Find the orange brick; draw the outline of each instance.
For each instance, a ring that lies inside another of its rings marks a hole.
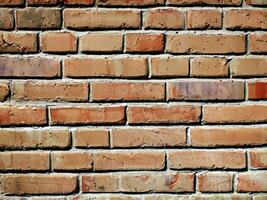
[[[4,57],[0,57],[0,77],[36,77],[34,78],[41,77],[50,78],[55,77],[59,77],[60,75],[60,63],[58,60],[54,59],[40,58],[41,57],[31,58],[17,58],[19,57],[12,58]]]
[[[240,128],[191,128],[190,131],[190,144],[193,146],[218,147],[216,146],[258,146],[267,144],[267,128],[255,127],[242,127]]]
[[[237,191],[240,192],[266,192],[267,190],[267,184],[266,179],[267,181],[267,173],[265,172],[246,172],[242,173],[239,173],[237,176]]]
[[[170,151],[169,154],[170,168],[173,169],[244,169],[246,166],[246,160],[245,153],[242,151],[237,151],[239,150],[234,151],[220,150],[178,150],[174,151]]]
[[[220,29],[222,26],[222,14],[221,12],[217,10],[206,9],[204,10],[188,10],[186,14],[187,24],[187,28],[190,29]]]
[[[246,4],[256,6],[263,6],[267,5],[267,2],[264,0],[246,0]]]
[[[14,27],[14,20],[13,11],[10,9],[0,9],[0,16],[1,20],[0,25],[0,29],[7,30],[13,29]],[[1,5],[1,1],[0,3]]]
[[[262,105],[258,104],[259,105],[235,105],[213,106],[204,106],[203,109],[203,118],[206,123],[218,123],[222,124],[227,123],[255,123],[266,122],[267,120],[267,106],[263,104]]]
[[[127,33],[126,36],[126,51],[129,52],[137,53],[138,52],[162,52],[164,49],[164,36],[163,34],[141,33]]]
[[[91,33],[80,37],[80,50],[83,52],[121,52],[123,49],[123,35],[119,34],[107,33],[109,34],[103,33]]]
[[[233,178],[232,174],[228,173],[220,172],[209,172],[207,173],[202,173],[197,175],[198,183],[198,190],[201,192],[231,192],[232,190],[232,180]]]
[[[225,58],[204,57],[203,57],[198,57],[200,58],[194,58],[191,63],[191,76],[196,77],[227,77],[228,75],[228,60]]]
[[[91,90],[92,96],[91,96],[93,101],[151,101],[164,100],[165,96],[165,84],[163,83],[156,83],[148,82],[144,83],[138,82],[93,82],[92,84],[92,88]]]
[[[106,147],[110,146],[109,145],[109,134],[108,130],[102,129],[93,129],[83,128],[79,128],[75,133],[75,147],[80,148],[78,147],[85,148]]]
[[[125,107],[123,106],[105,106],[107,107],[101,106],[89,106],[67,107],[61,107],[57,106],[59,107],[50,107],[51,122],[53,125],[57,125],[61,124],[62,125],[83,124],[121,124],[125,122]]]
[[[140,11],[132,10],[115,10],[103,9],[99,10],[93,9],[84,10],[78,9],[65,9],[64,12],[64,21],[66,28],[79,29],[115,29],[119,28],[128,29],[139,28],[141,24],[141,15]]]
[[[98,171],[111,170],[160,170],[164,168],[165,166],[165,153],[161,152],[141,152],[143,151],[135,152],[110,152],[106,152],[96,153],[94,156],[94,169]]]
[[[77,46],[76,37],[74,34],[66,32],[46,32],[42,34],[41,35],[41,48],[43,52],[54,53],[65,53],[63,52],[69,53],[73,53],[77,51]]]
[[[46,111],[45,107],[21,106],[4,105],[0,106],[0,125],[4,126],[9,125],[42,125],[46,124],[47,119],[46,118]]]
[[[132,58],[85,58],[84,59],[70,58],[64,60],[64,75],[68,77],[78,77],[76,78],[83,77],[115,77],[122,78],[126,77],[128,78],[143,77],[147,75],[147,63],[146,59],[142,58]]]
[[[0,154],[0,159],[1,161],[0,166],[0,170],[8,171],[9,170],[19,170],[26,171],[33,170],[33,171],[48,170],[49,168],[49,153],[45,153],[29,152],[26,153],[22,152],[3,152],[1,153]]]
[[[75,191],[77,187],[77,177],[75,176],[64,174],[38,174],[14,175],[8,174],[6,175],[2,175],[0,176],[1,186],[0,191],[6,194],[22,195],[29,194],[67,194],[71,193]]]
[[[0,82],[0,103],[1,101],[5,101],[5,100],[9,94],[10,90],[9,92],[9,88],[8,83],[2,82]]]
[[[5,149],[37,149],[35,148],[42,149],[57,149],[66,148],[70,146],[70,134],[68,130],[64,129],[1,129],[0,132],[0,148]]]
[[[225,16],[225,22],[226,28],[231,29],[267,29],[267,12],[266,10],[262,10],[256,9],[258,10],[248,9],[234,9],[226,11]]]
[[[261,169],[267,169],[267,151],[263,149],[264,150],[260,150],[260,149],[258,150],[252,150],[249,152],[249,156],[250,168]]]
[[[244,82],[214,81],[181,81],[179,82],[171,82],[168,84],[168,88],[169,100],[199,100],[197,101],[206,100],[244,100]]]
[[[184,16],[182,11],[176,9],[170,8],[165,9],[159,8],[155,8],[157,9],[150,9],[146,11],[145,16],[144,27],[150,29],[148,28],[163,29],[180,29],[184,28]]]
[[[157,105],[159,106],[153,105],[155,106],[129,106],[128,109],[128,122],[131,124],[161,124],[159,123],[168,124],[191,123],[200,121],[199,120],[200,114],[200,108],[196,106],[176,105]]]
[[[21,100],[25,101],[30,100],[57,101],[84,101],[88,100],[88,95],[89,91],[88,84],[87,82],[71,82],[45,81],[47,82],[41,81],[17,81],[13,83],[13,87],[12,88],[13,94],[12,98],[17,100]]]
[[[254,33],[249,35],[249,49],[251,53],[266,53],[267,51],[267,34],[261,33],[263,34],[259,33]]]
[[[172,35],[167,35],[166,50],[170,53],[205,54],[226,54],[233,53],[231,54],[241,53],[245,53],[245,36],[241,34],[237,35],[229,35],[223,34],[225,35],[211,34],[174,34]]]
[[[93,164],[92,155],[91,153],[83,152],[53,152],[51,156],[51,165],[53,170],[92,170],[93,168]],[[75,163],[74,161],[75,159]]]
[[[242,0],[211,0],[167,0],[167,4],[176,5],[215,5],[234,6],[241,5],[242,1]]]
[[[124,147],[122,148],[131,147],[167,147],[184,146],[186,143],[186,132],[184,128],[155,128],[151,129],[137,128],[117,128],[113,130],[112,131],[112,135],[113,147]]]
[[[64,0],[64,4],[69,5],[93,5],[94,1],[95,0]]]
[[[250,82],[252,83],[248,83],[248,98],[251,99],[266,99],[267,97],[267,82]]]
[[[126,0],[128,1],[122,0],[115,0],[117,1],[111,0],[96,0],[96,2],[98,5],[111,6],[139,6],[156,5],[160,5],[164,4],[164,0],[133,0]]]
[[[152,77],[179,77],[188,76],[189,72],[189,59],[185,58],[167,57],[155,57],[151,58],[151,73]]]
[[[17,33],[3,32],[5,33],[0,33],[0,53],[32,53],[37,52],[37,35],[33,33]]]

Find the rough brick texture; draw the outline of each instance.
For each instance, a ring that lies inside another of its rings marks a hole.
[[[267,0],[0,0],[0,200],[267,200]]]

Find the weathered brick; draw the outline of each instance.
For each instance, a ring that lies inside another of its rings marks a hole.
[[[207,9],[203,10],[189,10],[186,12],[187,28],[190,29],[218,29],[222,27],[222,14],[220,11],[216,10]]]
[[[45,81],[47,82],[41,81],[17,81],[13,83],[12,87],[13,95],[12,97],[13,99],[25,101],[30,100],[37,101],[35,100],[52,101],[84,101],[88,100],[88,95],[89,91],[88,84],[87,82],[71,82]]]
[[[42,34],[41,35],[41,48],[43,52],[56,53],[73,53],[77,51],[77,44],[76,37],[74,34],[66,32],[46,32]]]
[[[241,5],[242,1],[243,0],[167,0],[167,4],[176,5],[217,5],[232,6],[236,6]]]
[[[135,152],[110,152],[106,152],[96,153],[94,156],[94,169],[98,171],[109,170],[160,170],[164,168],[165,166],[165,153],[161,152],[141,152],[143,151]]]
[[[122,0],[96,0],[96,1],[98,5],[111,6],[141,6],[156,5],[160,5],[164,4],[164,0],[133,0],[126,0],[128,1]]]
[[[62,1],[60,0],[25,0],[27,1],[27,5],[35,6],[39,5],[37,6],[54,6],[60,3]]]
[[[5,101],[10,92],[9,89],[8,83],[4,82],[0,82],[0,102]]]
[[[170,8],[165,9],[159,8],[155,8],[157,9],[151,9],[147,10],[145,14],[144,27],[148,29],[180,29],[184,28],[184,16],[182,11],[176,9]]]
[[[258,104],[254,105],[227,105],[219,106],[221,105],[216,106],[212,105],[208,106],[208,105],[203,107],[203,118],[206,123],[218,123],[222,124],[229,123],[257,123],[266,122],[267,120],[267,106],[263,104]]]
[[[2,32],[4,33],[0,33],[0,53],[32,53],[37,52],[37,35],[33,33],[18,33]]]
[[[185,58],[167,57],[155,57],[151,58],[151,76],[154,77],[179,77],[188,76],[189,72],[189,59]]]
[[[20,29],[59,29],[61,25],[61,16],[60,9],[56,9],[38,8],[27,8],[23,9],[20,9],[16,11],[16,18],[17,28]]]
[[[225,16],[225,25],[227,29],[242,29],[240,30],[247,29],[267,29],[267,12],[266,10],[262,10],[256,9],[258,10],[248,9],[234,9],[226,11]]]
[[[250,168],[259,169],[267,169],[267,150],[263,149],[262,150],[258,149],[260,150],[253,150],[249,151],[249,156]]]
[[[0,125],[4,126],[9,125],[44,125],[46,122],[46,111],[45,107],[37,106],[39,107],[29,106],[19,106],[7,105],[4,105],[0,106]]]
[[[244,169],[246,166],[246,159],[245,154],[243,151],[237,150],[233,151],[227,150],[175,150],[169,152],[169,156],[170,166],[171,169]]]
[[[248,47],[251,53],[267,53],[267,34],[263,33],[254,33],[249,35],[249,47]]]
[[[80,148],[78,147],[85,148],[89,148],[104,147],[108,147],[109,145],[109,134],[108,130],[102,129],[95,129],[83,128],[79,128],[75,133],[75,147]]]
[[[77,177],[72,175],[62,174],[35,174],[17,175],[13,174],[13,175],[8,174],[6,175],[2,175],[0,176],[1,184],[0,191],[5,193],[8,194],[20,195],[31,194],[67,194],[71,193],[75,191],[77,187]]]
[[[68,77],[78,78],[81,77],[107,77],[128,78],[143,77],[147,75],[147,64],[146,59],[142,58],[113,58],[88,58],[80,59],[74,58],[64,59],[64,75]]]
[[[156,83],[148,82],[144,83],[136,82],[93,82],[91,88],[91,97],[93,101],[151,101],[164,100],[165,96],[165,84],[163,83]]]
[[[159,123],[167,124],[192,123],[197,122],[199,121],[200,113],[200,108],[196,106],[184,105],[155,105],[153,106],[129,106],[128,109],[128,122],[131,124],[161,124]]]
[[[51,155],[51,166],[53,170],[92,170],[93,168],[93,164],[92,155],[91,153],[83,152],[53,152]]]
[[[135,29],[140,27],[141,19],[141,15],[140,11],[134,10],[120,10],[98,9],[100,10],[92,9],[87,10],[75,9],[65,9],[64,12],[64,23],[66,27],[74,29],[130,29]]]
[[[245,36],[241,34],[238,35],[216,34],[173,34],[171,35],[167,35],[166,48],[167,52],[171,53],[204,54],[228,54],[245,53]]]
[[[145,200],[156,200],[154,199],[161,200],[175,200],[179,199],[183,200],[185,199],[200,200],[212,200],[216,199],[231,200],[251,200],[251,196],[247,194],[236,194],[238,193],[232,194],[214,194],[216,193],[209,194],[205,194],[201,193],[203,194],[180,194],[182,195],[174,194],[162,194],[146,195],[144,199]],[[261,200],[265,200],[263,199],[258,199]]]
[[[246,4],[256,6],[263,6],[267,5],[267,2],[264,0],[246,0],[246,2],[245,0]]]
[[[94,1],[95,0],[64,0],[64,4],[69,5],[93,5]]]
[[[57,106],[59,107],[50,107],[51,122],[53,125],[57,125],[61,124],[62,125],[83,124],[121,124],[125,122],[125,107],[123,106],[89,106],[67,107],[63,107]]]
[[[266,192],[267,190],[267,183],[266,181],[267,177],[267,173],[265,172],[246,172],[242,173],[239,173],[237,176],[237,191],[240,192]]]
[[[49,168],[49,153],[43,153],[45,152],[40,153],[34,152],[26,152],[28,153],[20,152],[4,152],[0,153],[0,159],[1,161],[0,166],[0,170],[8,171],[9,170],[19,170],[26,171],[33,170],[33,171],[48,170]]]
[[[19,78],[26,77],[31,77],[35,78],[44,77],[46,78],[59,77],[61,69],[60,68],[60,63],[58,60],[54,59],[42,58],[38,57],[24,58],[15,57],[10,58],[6,57],[0,57],[0,77],[4,78],[7,77],[15,77]]]
[[[121,52],[123,49],[123,35],[114,33],[90,33],[81,37],[80,38],[80,50],[83,52]]]
[[[191,128],[190,131],[190,144],[193,146],[218,147],[216,146],[258,146],[267,144],[267,128],[255,127],[242,127],[240,128]]]
[[[65,148],[70,146],[70,134],[68,130],[64,129],[0,129],[0,148],[3,149],[37,149],[35,148],[42,149],[58,149]]]
[[[243,82],[215,81],[182,81],[178,82],[172,82],[168,83],[168,91],[169,97],[168,95],[169,100],[199,100],[197,101],[206,100],[244,100],[244,84]]]
[[[267,82],[251,82],[249,83],[248,84],[248,98],[251,99],[266,99],[267,97]]]
[[[0,2],[0,6],[19,6],[24,5],[25,0],[1,0]]]
[[[1,18],[0,25],[0,29],[7,30],[13,29],[14,27],[14,20],[13,11],[10,9],[0,9],[0,20]],[[1,1],[0,3],[1,5]]]
[[[113,147],[124,147],[122,148],[131,147],[167,147],[184,146],[186,143],[186,130],[183,128],[155,128],[151,129],[145,128],[147,129],[141,128],[117,128],[113,130],[112,131],[112,143]]]

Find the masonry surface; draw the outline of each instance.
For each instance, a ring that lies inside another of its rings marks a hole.
[[[0,200],[267,200],[267,0],[0,0]]]

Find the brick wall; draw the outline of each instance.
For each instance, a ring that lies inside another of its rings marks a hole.
[[[63,0],[0,0],[0,183],[0,200],[174,200],[267,200],[267,17],[267,0],[261,0]]]

